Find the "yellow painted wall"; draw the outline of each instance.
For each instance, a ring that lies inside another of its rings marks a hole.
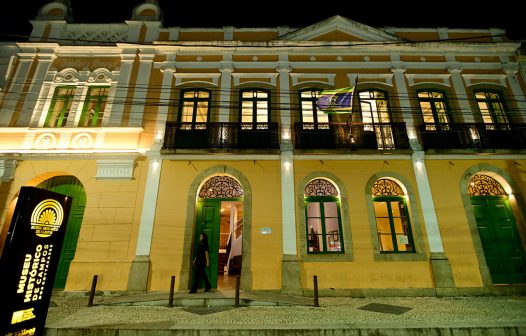
[[[241,172],[249,182],[252,193],[252,209],[251,228],[246,227],[242,230],[251,229],[251,254],[253,289],[281,289],[281,259],[282,255],[281,236],[281,189],[279,161],[231,161],[227,163],[219,161],[187,161],[173,161],[165,160],[162,167],[161,180],[152,241],[150,290],[167,290],[170,282],[170,276],[179,274],[182,264],[185,229],[191,230],[195,228],[185,228],[186,217],[195,215],[187,213],[188,195],[191,191],[190,187],[196,178],[207,169],[220,165],[225,165]],[[271,235],[261,235],[259,230],[263,227],[269,227],[273,230]],[[179,278],[176,276],[176,287],[179,286]]]
[[[525,190],[526,170],[521,167],[526,167],[526,160],[427,160],[426,165],[436,211],[445,252],[452,267],[456,287],[465,287],[482,286],[480,271],[472,236],[471,235],[465,208],[462,199],[461,180],[463,175],[471,168],[479,164],[486,164],[509,172],[521,190],[518,190],[524,195]],[[520,165],[513,163],[514,161],[520,163]]]
[[[139,160],[135,168],[133,180],[96,180],[96,160],[26,160],[17,162],[15,178],[8,186],[8,192],[2,193],[0,200],[2,201],[2,223],[13,199],[22,186],[34,186],[51,177],[61,175],[72,175],[81,181],[86,192],[87,202],[75,255],[71,264],[65,290],[86,290],[90,288],[93,275],[98,274],[97,290],[122,290],[126,288],[130,263],[134,259],[136,240],[143,200],[144,180],[146,171],[144,162]]]
[[[385,173],[395,173],[405,178],[410,183],[405,187],[415,192],[415,198],[419,199],[411,160],[390,160],[387,156],[385,160],[364,160],[342,161],[338,160],[308,161],[295,160],[294,164],[296,184],[313,172],[327,172],[337,177],[342,181],[347,192],[349,211],[349,218],[342,218],[342,225],[350,225],[352,240],[352,252],[354,256],[354,261],[348,262],[304,262],[302,269],[302,288],[312,288],[312,275],[318,275],[318,288],[387,288],[391,287],[418,288],[431,288],[433,284],[429,261],[374,261],[374,246],[372,240],[376,233],[371,231],[370,220],[367,207],[368,200],[365,193],[367,184],[373,175]],[[411,219],[412,228],[419,224],[423,235],[425,251],[418,251],[428,253],[427,239],[419,204],[409,204],[410,207],[416,207],[416,212],[419,220]],[[349,243],[349,237],[343,237],[348,249]]]

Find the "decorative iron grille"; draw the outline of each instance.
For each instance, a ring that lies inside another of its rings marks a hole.
[[[475,174],[470,180],[468,187],[468,192],[470,196],[506,196],[507,194],[499,182],[487,175],[481,174]]]
[[[231,177],[227,176],[214,176],[205,182],[201,188],[198,195],[201,198],[239,198],[243,197],[243,190],[240,184],[236,180]]]
[[[372,189],[373,196],[400,196],[404,195],[404,192],[402,188],[395,181],[388,179],[379,179],[373,184]]]
[[[336,188],[330,181],[323,179],[314,179],[308,183],[305,187],[305,196],[338,196],[338,192]]]

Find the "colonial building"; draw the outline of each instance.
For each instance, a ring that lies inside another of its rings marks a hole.
[[[55,287],[67,291],[88,290],[93,276],[98,275],[98,290],[168,291],[172,275],[178,290],[188,290],[192,275],[192,258],[200,231],[209,234],[212,284],[220,289],[234,276],[239,275],[242,289],[310,295],[316,275],[321,295],[475,295],[491,293],[524,293],[526,281],[526,85],[519,66],[520,43],[508,40],[501,29],[403,28],[375,28],[338,15],[306,27],[244,28],[196,28],[164,27],[161,9],[155,0],[138,4],[127,22],[116,24],[74,24],[69,1],[54,1],[42,7],[32,24],[34,29],[27,42],[0,44],[0,224],[3,244],[21,186],[34,186],[74,197]],[[316,107],[321,90],[354,86],[352,112],[329,115]]]

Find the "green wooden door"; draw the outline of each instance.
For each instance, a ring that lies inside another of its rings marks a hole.
[[[207,199],[205,200],[199,200],[198,202],[196,218],[196,230],[194,234],[194,252],[192,258],[194,258],[199,241],[201,232],[203,231],[208,235],[210,264],[207,268],[207,274],[210,282],[213,288],[217,288],[218,264],[219,243],[220,235],[220,210],[221,200],[217,199]],[[204,283],[199,283],[198,288],[204,288]]]
[[[483,247],[485,258],[494,284],[517,284],[526,283],[526,256],[523,246],[509,202],[508,197],[494,196],[472,196],[471,200],[479,234]]]
[[[59,176],[45,181],[37,187],[48,190],[72,197],[72,204],[68,221],[62,249],[54,285],[55,289],[63,289],[65,286],[70,264],[74,257],[83,217],[86,201],[86,195],[83,187],[79,180],[72,176]]]

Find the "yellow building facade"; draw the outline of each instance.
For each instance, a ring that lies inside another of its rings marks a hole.
[[[209,233],[211,262],[208,273],[214,287],[223,288],[239,275],[242,289],[311,295],[316,277],[321,295],[465,295],[523,293],[526,282],[526,85],[519,66],[520,43],[507,40],[500,29],[430,29],[374,28],[337,15],[303,28],[197,28],[163,27],[161,9],[154,0],[136,6],[130,20],[120,24],[69,24],[71,8],[59,1],[44,5],[34,21],[30,41],[1,44],[0,149],[0,244],[4,242],[21,186],[33,186],[67,194],[75,199],[55,287],[67,291],[89,290],[94,275],[98,276],[97,289],[108,291],[168,291],[172,275],[178,290],[189,290],[193,274],[192,259],[200,231]],[[353,87],[350,112],[326,113],[317,105],[325,90]]]

